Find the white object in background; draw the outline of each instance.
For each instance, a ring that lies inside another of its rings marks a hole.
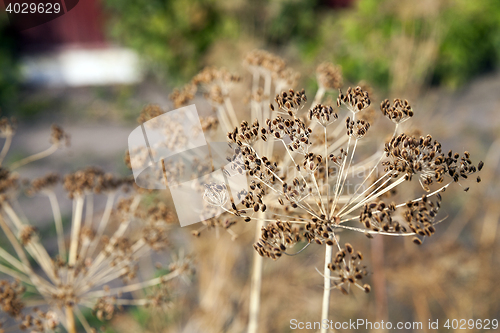
[[[25,82],[29,84],[42,85],[56,87],[63,87],[67,86],[71,87],[122,84],[133,84],[142,81],[142,73],[138,54],[129,49],[113,47],[94,49],[76,48],[66,49],[50,54],[30,56],[24,56],[22,60],[22,73]]]

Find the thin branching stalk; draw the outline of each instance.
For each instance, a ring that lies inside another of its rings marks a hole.
[[[52,190],[48,190],[46,193],[49,199],[51,206],[54,218],[55,225],[56,229],[59,254],[62,260],[66,260],[67,255],[64,237],[64,233],[62,219],[59,204],[55,194]]]
[[[22,166],[35,161],[46,157],[57,151],[58,147],[56,144],[54,144],[44,151],[35,154],[13,163],[10,167],[11,171],[12,170],[16,169]]]
[[[328,264],[332,262],[333,246],[327,245],[325,247],[324,277],[324,281],[323,298],[322,302],[321,325],[321,333],[325,333],[328,331],[324,325],[323,327],[323,322],[328,319],[330,299],[331,285],[331,271],[329,268]]]
[[[7,135],[6,138],[6,140],[3,147],[1,152],[0,153],[0,165],[1,167],[2,163],[8,152],[12,142],[12,135]]]
[[[68,333],[77,333],[76,329],[76,325],[73,311],[73,307],[69,305],[68,304],[65,308],[65,312],[67,320],[67,327]]]

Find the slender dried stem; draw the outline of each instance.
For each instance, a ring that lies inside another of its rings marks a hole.
[[[65,307],[65,310],[67,322],[67,329],[69,333],[77,333],[73,310],[71,306],[70,307],[69,305]]]
[[[53,213],[55,224],[58,244],[59,254],[62,260],[66,260],[67,255],[66,250],[64,239],[64,233],[61,214],[60,209],[56,195],[53,191],[45,191],[50,201]]]
[[[248,333],[254,333],[258,332],[258,323],[260,308],[260,298],[262,279],[262,272],[263,258],[254,250],[253,257],[252,273],[251,282],[250,293],[249,316]],[[264,220],[259,220],[256,224],[256,240],[260,238],[261,229],[264,225]],[[261,211],[258,215],[264,215]]]
[[[322,325],[323,321],[328,319],[329,307],[330,300],[331,282],[331,272],[328,266],[328,264],[332,262],[333,246],[327,245],[325,247],[325,252],[324,275],[324,282],[323,299],[322,306],[321,323]],[[321,325],[321,333],[326,333],[327,331],[325,327]]]
[[[71,240],[69,254],[69,261],[68,259],[69,266],[74,266],[76,262],[78,246],[78,240],[80,232],[82,219],[84,199],[80,194],[76,199],[76,203],[74,217],[71,234]]]
[[[58,148],[58,146],[54,144],[44,151],[35,154],[27,157],[12,164],[10,168],[12,170],[27,164],[46,157],[50,155],[55,152]]]
[[[5,142],[1,152],[0,153],[0,165],[2,165],[2,163],[9,150],[10,146],[12,142],[12,135],[8,135]]]

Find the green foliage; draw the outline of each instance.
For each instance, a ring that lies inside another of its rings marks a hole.
[[[10,28],[9,28],[6,15],[0,15],[0,110],[4,113],[12,113],[13,106],[18,96],[18,92],[20,83],[20,76],[18,63],[15,55],[16,51],[15,36],[14,37]]]
[[[111,34],[125,44],[137,50],[152,63],[151,69],[158,74],[164,71],[168,72],[170,81],[189,78],[199,70],[201,58],[208,47],[219,38],[226,38],[232,34],[231,27],[236,22],[230,17],[225,15],[217,6],[217,1],[205,0],[184,1],[180,0],[151,0],[146,2],[139,0],[107,0],[103,2],[109,11],[112,19],[110,24]]]
[[[500,0],[433,0],[411,1],[389,0],[355,0],[351,8],[337,9],[326,6],[326,2],[318,0],[241,0],[229,2],[222,0],[153,0],[145,2],[138,0],[104,0],[105,6],[109,9],[112,20],[109,25],[112,35],[125,44],[134,48],[150,61],[152,72],[163,75],[178,84],[189,79],[204,66],[204,57],[218,41],[244,44],[248,40],[271,51],[296,49],[302,60],[309,64],[326,58],[340,64],[348,81],[355,82],[363,79],[381,88],[392,89],[398,85],[418,86],[433,83],[456,87],[477,74],[496,67],[500,56]],[[401,73],[400,67],[407,68],[407,73]],[[404,55],[409,49],[412,56]]]
[[[335,47],[331,49],[336,62],[340,63],[347,78],[355,83],[363,78],[381,87],[389,88],[395,74],[393,64],[400,56],[401,48],[413,48],[413,52],[426,43],[435,43],[436,49],[435,54],[429,57],[426,66],[417,67],[412,75],[417,79],[421,76],[426,75],[425,70],[429,70],[427,81],[436,84],[443,84],[450,87],[456,87],[479,73],[495,68],[499,64],[500,52],[500,2],[495,0],[480,0],[476,1],[460,0],[434,0],[432,9],[426,8],[430,3],[425,1],[420,2],[385,0],[358,0],[354,10],[342,12],[338,17],[330,17],[329,20],[335,20],[332,26],[337,36],[333,38],[336,42]],[[400,43],[401,39],[407,43]],[[325,39],[329,37],[324,33]],[[412,65],[411,60],[407,66]]]
[[[500,58],[500,2],[495,0],[470,1],[464,0],[456,0],[454,6],[450,6],[442,14],[442,20],[447,30],[440,46],[440,55],[437,61],[434,80],[441,82],[451,86],[458,86],[474,75],[496,67]]]

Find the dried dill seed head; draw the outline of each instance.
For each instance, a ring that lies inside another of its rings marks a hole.
[[[0,280],[0,306],[2,311],[15,318],[18,318],[22,313],[23,307],[24,309],[24,304],[21,299],[26,289],[18,282],[10,282],[6,280]]]
[[[115,312],[116,302],[116,297],[113,297],[105,296],[98,299],[92,310],[94,315],[101,321],[106,320],[111,320]]]
[[[361,265],[361,261],[363,260],[363,256],[360,251],[355,251],[352,245],[346,242],[345,248],[337,252],[332,263],[329,263],[328,266],[331,272],[331,278],[334,288],[339,289],[344,294],[349,294],[351,287],[356,287],[366,292],[371,290],[370,286],[366,284],[361,284],[361,280],[368,274],[366,267]]]
[[[202,117],[200,118],[200,122],[203,132],[207,132],[216,130],[219,124],[219,121],[217,117],[213,116],[209,116],[207,117]]]
[[[280,109],[275,111],[291,116],[294,116],[300,109],[304,107],[305,103],[307,100],[304,89],[300,91],[294,91],[293,89],[289,89],[287,92],[285,91],[280,94],[276,94],[275,101]],[[271,103],[270,107],[274,112],[274,107]]]
[[[384,116],[385,116],[392,121],[397,124],[402,123],[413,117],[413,111],[408,101],[406,100],[403,101],[399,99],[394,99],[392,106],[387,98],[381,103],[380,108]]]
[[[52,257],[43,246],[34,226],[30,225],[26,218],[21,219],[18,210],[10,201],[18,191],[19,175],[0,167],[0,196],[2,200],[0,219],[0,226],[15,250],[18,258],[0,253],[0,259],[6,259],[16,270],[0,265],[1,271],[31,286],[27,299],[31,298],[31,291],[36,294],[37,301],[42,300],[47,312],[36,310],[29,312],[21,298],[24,288],[20,287],[20,283],[0,282],[0,310],[15,318],[21,329],[36,333],[52,332],[62,323],[70,330],[74,329],[71,318],[74,311],[88,331],[93,331],[84,317],[79,316],[80,307],[94,307],[100,318],[109,318],[113,311],[110,302],[104,302],[105,298],[116,300],[116,306],[130,300],[121,299],[124,292],[132,292],[160,284],[166,289],[168,281],[186,275],[191,263],[183,259],[165,275],[144,281],[140,280],[126,286],[117,286],[113,289],[104,287],[105,283],[120,279],[126,284],[137,278],[139,260],[152,252],[166,249],[168,244],[167,232],[174,217],[165,205],[160,204],[153,208],[145,209],[143,201],[145,191],[137,189],[132,177],[122,178],[116,177],[97,168],[89,167],[65,176],[62,183],[73,203],[73,215],[71,219],[71,233],[67,238],[54,189],[59,183],[59,176],[53,173],[41,178],[26,182],[28,194],[42,193],[49,197],[57,236],[58,254]],[[48,155],[68,138],[60,128],[53,127],[53,146],[43,152],[16,162],[17,167]],[[100,196],[106,200],[104,211],[94,215],[95,196]],[[125,192],[117,193],[124,185],[128,186],[129,197],[123,198],[116,204],[116,195],[123,196]],[[144,298],[126,304],[147,305]],[[150,116],[157,116],[152,112],[145,112],[143,121]],[[111,236],[104,235],[111,230]],[[26,256],[27,252],[30,256],[30,261]]]
[[[473,165],[470,159],[464,156],[460,158],[460,154],[449,151],[447,155],[442,152],[441,145],[438,141],[432,139],[432,136],[428,135],[424,137],[412,137],[403,133],[391,139],[385,146],[386,156],[390,158],[389,161],[384,162],[385,171],[392,171],[395,175],[404,174],[409,181],[415,173],[418,175],[420,184],[424,190],[430,191],[429,186],[435,183],[442,183],[447,176],[457,182],[461,179],[466,179],[472,174],[477,172],[482,162],[479,163],[477,167]]]
[[[228,194],[226,186],[224,183],[210,183],[205,185],[205,190],[203,198],[208,204],[219,207],[225,205],[228,199]]]
[[[281,58],[273,54],[263,50],[255,50],[247,54],[244,60],[244,64],[250,67],[261,68],[268,71],[277,73],[286,69],[286,65],[285,61]]]
[[[187,105],[191,100],[193,100],[197,91],[197,87],[194,83],[190,83],[185,85],[182,89],[174,89],[172,93],[169,95],[169,99],[174,102],[174,107],[177,108]]]
[[[336,66],[328,62],[324,62],[317,67],[316,71],[317,79],[319,86],[327,90],[339,89],[342,85],[343,78],[342,77],[342,72],[340,66]]]
[[[12,137],[15,133],[16,128],[17,126],[17,122],[15,118],[13,117],[9,118],[5,117],[1,117],[3,118],[0,118],[0,137],[6,138],[8,137]]]
[[[59,126],[55,124],[53,124],[51,128],[51,133],[50,142],[54,145],[61,147],[66,146],[67,148],[70,144],[70,136]]]
[[[219,69],[214,67],[206,67],[192,79],[191,84],[196,87],[202,87],[204,91],[204,97],[211,102],[215,106],[222,106],[229,95],[229,92],[232,85],[240,81],[240,77],[227,71],[227,70],[223,68]]]
[[[146,123],[146,122],[159,116],[165,113],[163,109],[158,105],[154,104],[149,104],[142,109],[140,114],[138,118],[137,117],[137,122],[140,124]]]
[[[367,91],[363,91],[359,85],[353,90],[350,86],[347,90],[345,96],[339,88],[339,95],[337,101],[337,106],[341,106],[343,103],[351,112],[356,113],[366,109],[370,106],[371,102]]]
[[[333,108],[333,107],[326,105],[318,104],[309,110],[308,118],[311,120],[315,119],[318,123],[325,127],[331,124],[338,119],[338,115]]]
[[[261,237],[253,246],[256,251],[262,256],[268,257],[274,260],[278,259],[287,249],[292,247],[303,239],[300,233],[300,229],[292,226],[290,222],[283,222],[279,221],[268,225],[262,228],[261,233]]]
[[[286,62],[281,58],[273,54],[263,50],[255,50],[246,55],[244,61],[244,65],[255,75],[260,75],[269,77],[276,81],[276,85],[281,88],[288,86],[293,86],[300,76],[301,75],[292,69],[287,67]]]
[[[354,121],[349,117],[347,117],[346,122],[347,131],[347,135],[354,137],[356,139],[360,139],[364,137],[367,133],[369,128],[370,128],[370,124],[364,120],[360,120]]]
[[[23,330],[29,330],[33,333],[40,333],[51,332],[57,328],[60,323],[58,315],[53,311],[44,312],[39,310],[33,310],[33,312],[29,314],[22,316],[21,323],[19,328]]]
[[[99,168],[93,167],[89,167],[64,176],[63,183],[65,189],[68,193],[69,197],[72,198],[76,195],[81,195],[92,192],[97,194],[115,191],[124,185],[130,185],[130,180],[116,177],[112,174],[106,173]]]
[[[1,200],[3,200],[13,193],[14,191],[18,189],[19,185],[19,175],[15,173],[11,173],[8,169],[0,167],[0,195],[3,199]]]
[[[56,186],[60,181],[60,177],[58,174],[54,173],[50,173],[45,176],[40,178],[34,179],[26,190],[27,195],[33,195],[39,192],[49,189],[49,190]]]
[[[206,67],[191,80],[192,84],[197,85],[209,85],[214,83],[218,84],[225,83],[232,83],[240,81],[240,76],[236,75],[229,72],[224,68],[218,69],[214,67]]]
[[[19,234],[19,238],[22,245],[25,246],[27,245],[36,234],[37,230],[37,228],[33,226],[24,226],[21,230]]]

